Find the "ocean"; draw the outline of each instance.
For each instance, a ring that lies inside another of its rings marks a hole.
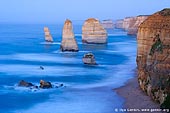
[[[114,92],[113,88],[118,88],[124,85],[129,79],[134,77],[134,71],[136,67],[136,37],[126,35],[126,32],[120,29],[108,30],[108,43],[99,45],[93,44],[82,44],[81,39],[81,25],[74,25],[74,32],[79,48],[79,52],[60,52],[60,44],[62,36],[62,29],[63,25],[57,25],[48,24],[50,25],[36,24],[0,24],[0,73],[0,98],[1,102],[0,107],[0,113],[117,113],[115,110],[123,107],[124,99]],[[53,84],[63,83],[65,87],[48,89],[40,89],[36,90],[27,88],[19,87],[18,84],[20,80],[24,80],[34,84],[39,85],[40,80],[50,81]],[[95,55],[96,61],[99,65],[93,66],[84,65],[82,61],[83,54],[91,52]],[[43,27],[48,25],[55,43],[49,44],[44,41],[44,32]],[[44,66],[44,70],[40,70],[40,66]]]

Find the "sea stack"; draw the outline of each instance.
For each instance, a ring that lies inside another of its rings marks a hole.
[[[77,52],[78,50],[78,46],[74,35],[73,30],[72,22],[71,21],[67,19],[64,24],[62,36],[62,42],[60,47],[61,49],[61,51],[68,51]]]
[[[103,44],[107,43],[107,32],[104,28],[100,23],[99,20],[92,18],[90,18],[86,20],[82,28],[82,42],[85,43],[99,44]]]
[[[163,10],[156,13],[150,16],[139,26],[137,38],[138,44],[137,59],[138,79],[139,84],[142,90],[147,93],[147,95],[151,96],[153,100],[157,101],[161,104],[161,108],[170,108],[170,9],[163,9]]]
[[[48,27],[44,27],[45,37],[45,41],[49,42],[53,42],[53,39],[51,35]]]

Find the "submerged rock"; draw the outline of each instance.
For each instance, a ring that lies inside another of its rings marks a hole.
[[[45,37],[45,41],[49,42],[53,42],[53,39],[51,35],[48,27],[44,27]]]
[[[49,82],[43,81],[45,80],[40,80],[40,88],[46,89],[51,88],[52,88],[52,84]]]
[[[18,85],[18,86],[25,87],[30,87],[35,86],[31,83],[23,80],[21,80]]]
[[[60,47],[61,51],[70,51],[77,52],[78,50],[78,46],[74,35],[73,30],[72,22],[71,21],[67,19],[64,24],[62,36],[62,42]]]
[[[84,64],[95,65],[97,65],[97,63],[96,63],[94,55],[92,53],[88,53],[84,55],[82,61],[83,59]]]
[[[86,20],[82,28],[82,42],[85,43],[90,43],[99,44],[103,44],[107,43],[107,32],[104,28],[99,21],[99,20],[92,18],[90,18]]]

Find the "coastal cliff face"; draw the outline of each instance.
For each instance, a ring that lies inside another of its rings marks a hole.
[[[107,43],[107,33],[103,26],[100,24],[99,20],[92,18],[90,18],[86,20],[82,28],[82,42],[85,43],[93,43],[100,44]]]
[[[71,23],[71,21],[67,19],[64,24],[62,36],[62,42],[60,47],[62,51],[74,51],[74,52],[78,51],[78,46],[76,41],[75,38],[73,31],[72,21]]]
[[[126,32],[127,30],[127,34],[130,35],[137,35],[138,28],[141,23],[145,20],[146,20],[148,16],[146,15],[140,15],[142,16],[132,17],[126,17],[126,18],[122,20],[118,20],[115,25],[116,28],[120,28],[125,30]]]
[[[140,26],[138,30],[137,40],[138,42],[137,60],[138,76],[138,81],[141,88],[141,89],[154,99],[156,101],[160,103],[162,108],[170,108],[170,9],[165,9],[152,15],[147,18]]]
[[[138,16],[133,18],[135,19],[130,23],[134,24],[128,28],[128,33],[126,34],[131,35],[137,35],[138,28],[141,23],[145,21],[148,17],[149,16]]]
[[[114,28],[114,24],[112,20],[103,20],[101,23],[104,28],[107,29],[113,29]]]
[[[53,39],[51,35],[48,27],[44,27],[45,37],[45,41],[49,42],[53,42]]]

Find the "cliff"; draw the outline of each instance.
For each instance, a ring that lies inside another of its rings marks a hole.
[[[131,35],[137,35],[138,28],[141,23],[145,21],[148,17],[147,15],[143,15],[135,17],[134,16],[134,20],[130,22],[133,24],[133,25],[129,27],[127,31],[129,32],[126,34]]]
[[[67,19],[64,24],[62,35],[62,42],[60,47],[62,51],[74,51],[74,52],[78,51],[78,46],[76,41],[75,38],[73,31],[72,21],[71,23],[71,21]]]
[[[49,42],[53,42],[53,39],[51,35],[48,27],[44,27],[45,37],[45,41]]]
[[[112,20],[103,20],[101,23],[104,28],[107,29],[113,29],[114,28],[114,24]]]
[[[82,28],[82,42],[85,43],[93,43],[100,44],[107,43],[107,33],[103,26],[100,24],[99,20],[92,18],[90,18],[86,20]]]
[[[150,16],[139,26],[137,38],[138,44],[137,58],[138,80],[140,86],[143,91],[147,93],[147,95],[151,96],[153,100],[154,100],[160,103],[162,108],[170,108],[170,9],[165,9],[161,11],[154,14]]]
[[[137,35],[138,28],[141,23],[145,20],[146,20],[148,16],[146,15],[139,15],[141,16],[133,17],[126,17],[125,19],[119,20],[116,21],[115,26],[116,28],[120,28],[125,30],[126,32],[127,30],[127,34],[130,35]]]

